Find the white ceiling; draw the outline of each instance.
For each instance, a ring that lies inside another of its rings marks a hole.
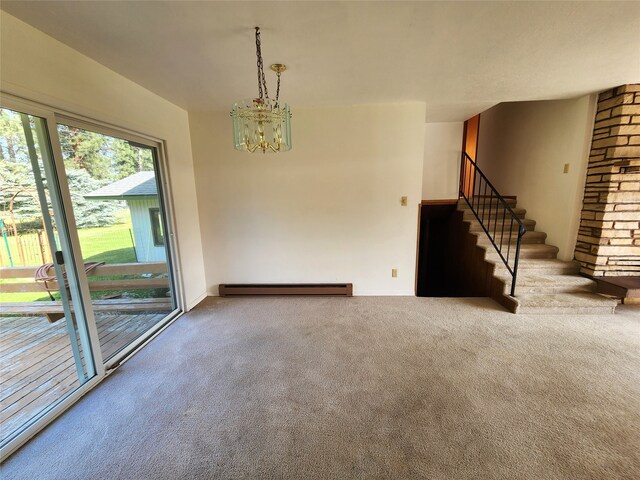
[[[502,101],[568,98],[622,84],[640,82],[640,2],[338,2],[132,2],[2,1],[1,8],[79,51],[188,110],[229,109],[232,101],[257,96],[253,26],[260,25],[265,66],[277,62],[288,64],[289,70],[283,74],[282,97],[294,107],[300,106],[426,101],[428,121],[459,121]],[[275,91],[275,75],[268,71],[270,93]]]

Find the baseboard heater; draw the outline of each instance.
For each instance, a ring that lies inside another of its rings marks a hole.
[[[274,296],[287,295],[292,295],[307,296],[311,295],[332,296],[344,296],[351,297],[353,289],[351,282],[341,284],[219,284],[219,294],[221,297],[240,296],[247,296],[270,295]]]

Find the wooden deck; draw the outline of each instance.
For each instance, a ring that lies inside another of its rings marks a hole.
[[[52,324],[43,316],[0,316],[0,445],[18,428],[35,415],[73,391],[80,385],[64,319]],[[96,313],[96,320],[103,358],[107,359],[117,352],[166,316],[168,312],[162,313]]]

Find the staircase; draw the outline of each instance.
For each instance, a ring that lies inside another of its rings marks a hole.
[[[557,259],[558,247],[546,244],[546,233],[535,230],[536,221],[526,218],[526,210],[517,207],[517,199],[505,198],[499,201],[506,202],[512,210],[521,220],[527,231],[522,237],[517,268],[515,296],[511,296],[512,273],[508,270],[489,237],[465,200],[461,199],[458,204],[458,216],[464,224],[464,229],[478,248],[478,254],[488,265],[489,279],[488,291],[491,297],[514,313],[543,314],[581,314],[602,315],[615,313],[616,301],[595,293],[596,282],[578,274],[580,266],[577,262],[565,262]],[[506,246],[511,249],[511,256],[516,248],[519,225],[501,218],[501,213],[489,227],[490,233],[495,231],[494,241],[502,243],[503,253]],[[495,217],[497,199],[489,200],[475,208],[477,216],[483,219],[492,213]]]

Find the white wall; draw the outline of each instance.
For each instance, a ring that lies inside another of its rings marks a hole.
[[[205,264],[209,292],[216,294],[219,283],[278,282],[353,282],[356,295],[414,295],[417,222],[417,206],[421,199],[425,105],[421,104],[360,106],[293,109],[293,150],[280,154],[250,154],[233,150],[230,118],[227,112],[213,113],[190,113],[190,118],[203,243],[206,251]],[[408,207],[400,206],[402,195],[408,196]],[[391,268],[398,268],[398,278],[391,278]]]
[[[424,157],[422,199],[426,200],[457,199],[459,191],[459,175],[462,140],[464,122],[451,122],[447,123],[425,123]]]
[[[587,165],[595,112],[596,95],[589,95],[569,100],[508,103],[500,104],[481,114],[478,150],[478,164],[502,195],[517,195],[518,206],[527,210],[527,217],[537,221],[536,230],[548,233],[547,243],[560,248],[559,259],[573,260],[584,190]],[[569,173],[563,173],[564,164],[569,164]]]
[[[1,64],[0,87],[3,91],[104,122],[166,140],[169,173],[173,192],[180,260],[186,304],[189,308],[205,295],[205,280],[202,260],[203,256],[198,218],[198,207],[195,189],[189,126],[187,112],[8,14],[0,11],[0,50]]]

